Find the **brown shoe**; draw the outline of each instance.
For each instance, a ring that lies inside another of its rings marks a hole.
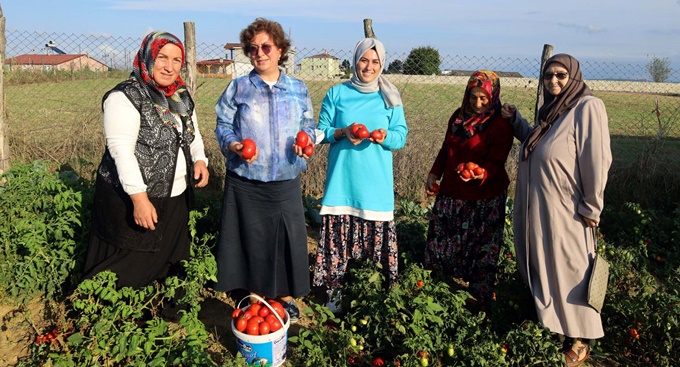
[[[578,348],[578,353],[573,350],[574,349],[569,349],[563,352],[565,356],[566,366],[569,367],[574,367],[579,366],[587,360],[590,354],[590,348],[588,344],[582,344],[584,345]],[[585,353],[582,359],[579,359],[579,354],[585,349]]]

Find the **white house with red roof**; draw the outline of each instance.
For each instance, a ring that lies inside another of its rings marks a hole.
[[[85,54],[24,54],[4,60],[7,67],[11,70],[46,71],[58,70],[61,71],[77,71],[88,70],[98,72],[104,72],[109,70],[108,66],[92,58]]]

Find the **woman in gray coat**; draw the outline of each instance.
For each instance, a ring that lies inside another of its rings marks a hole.
[[[514,106],[506,104],[502,110],[503,116],[511,119],[516,137],[523,143],[520,155],[515,197],[514,229],[518,266],[532,293],[540,322],[549,329],[574,341],[564,352],[567,366],[578,366],[588,358],[590,351],[588,340],[600,338],[604,335],[600,314],[587,303],[588,280],[592,269],[596,240],[596,232],[603,206],[603,197],[609,169],[612,161],[607,115],[603,101],[594,96],[583,80],[578,61],[568,54],[556,54],[547,61],[542,74],[544,86],[544,105],[539,109],[538,123],[532,128]]]

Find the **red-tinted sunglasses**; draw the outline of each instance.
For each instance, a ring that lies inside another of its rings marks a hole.
[[[253,45],[249,46],[249,52],[251,56],[257,56],[260,48],[265,55],[269,55],[272,50],[273,45],[269,44],[264,44],[260,46]]]

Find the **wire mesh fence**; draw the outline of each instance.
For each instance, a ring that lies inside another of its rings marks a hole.
[[[101,124],[101,98],[105,92],[128,76],[141,40],[121,37],[47,33],[27,31],[7,31],[5,73],[10,149],[15,160],[51,159],[91,173],[98,162],[104,145]],[[521,113],[531,121],[534,117],[540,58],[507,58],[484,55],[474,56],[440,55],[435,48],[429,46],[403,54],[387,53],[384,75],[397,86],[402,95],[409,131],[406,147],[395,154],[396,192],[410,198],[422,197],[422,183],[441,143],[449,116],[461,104],[465,84],[469,75],[476,69],[494,69],[501,77],[501,101],[516,104]],[[604,101],[608,112],[615,162],[629,163],[636,157],[631,152],[639,141],[676,142],[680,134],[680,72],[669,69],[665,80],[674,82],[654,82],[646,65],[582,61],[581,67],[587,83],[596,95]],[[231,79],[248,73],[251,69],[249,60],[237,43],[215,44],[201,43],[199,38],[196,47],[197,88],[194,96],[200,125],[214,172],[220,175],[222,158],[213,133],[215,122],[214,104]],[[286,72],[305,82],[311,94],[316,115],[328,88],[347,79],[351,72],[352,50],[314,49],[295,44],[284,67]],[[323,174],[310,175],[304,180],[306,193],[319,196],[323,189]],[[310,171],[325,171],[325,150],[322,146],[310,164]]]

